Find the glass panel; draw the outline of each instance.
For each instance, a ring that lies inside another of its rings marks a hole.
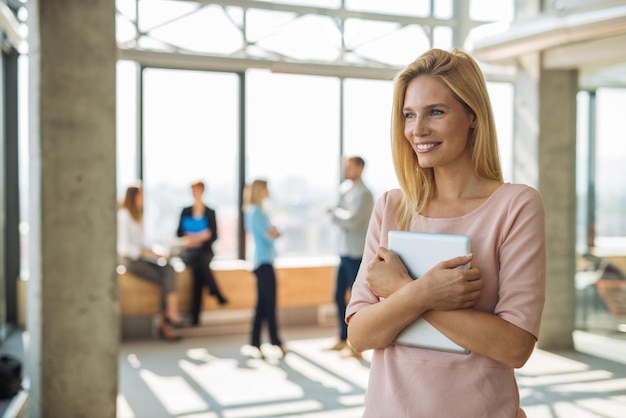
[[[236,258],[238,214],[238,112],[239,82],[236,74],[148,69],[144,71],[144,156],[145,222],[147,240],[167,247],[176,241],[175,235],[181,210],[192,203],[190,183],[198,178],[206,183],[205,202],[216,210],[219,237],[214,246],[216,257]]]
[[[470,0],[470,12],[469,10],[470,19],[480,21],[512,21],[514,17],[514,0],[501,0],[497,1],[487,0]]]
[[[136,20],[136,15],[137,17],[136,10],[137,0],[116,0],[116,10],[118,14],[121,14],[130,20]]]
[[[345,0],[346,9],[360,11],[404,15],[425,17],[430,15],[430,1],[401,0],[387,0],[383,1],[377,0]]]
[[[116,95],[117,99],[116,103],[117,125],[116,139],[117,155],[117,193],[119,198],[124,198],[126,187],[139,177],[137,162],[138,157],[137,148],[137,122],[138,118],[137,111],[137,77],[138,67],[136,63],[128,61],[118,61],[116,77],[117,87]]]
[[[448,19],[452,18],[453,14],[453,9],[452,0],[434,0],[434,7],[433,16],[437,18],[444,19]]]
[[[246,123],[247,141],[247,183],[259,177],[268,180],[271,196],[266,206],[274,222],[283,234],[276,242],[278,256],[302,256],[335,255],[337,246],[336,233],[326,214],[326,208],[335,203],[339,174],[339,80],[332,78],[286,75],[255,70],[250,70],[247,76],[247,119]]]
[[[116,0],[116,7],[117,11],[116,16],[116,37],[118,42],[125,43],[135,39],[137,33],[135,28],[136,16],[136,1],[132,0]]]
[[[339,30],[332,18],[324,16],[304,15],[281,26],[277,32],[255,43],[259,47],[283,55],[301,60],[322,60],[331,61],[336,59],[340,56],[341,46],[341,38]]]
[[[213,5],[203,7],[195,13],[184,15],[184,18],[175,19],[171,18],[169,23],[165,23],[161,26],[150,31],[149,35],[177,47],[197,52],[224,54],[230,54],[243,48],[243,35],[241,31],[225,13],[221,7]]]
[[[487,82],[487,85],[493,110],[498,138],[498,144],[504,180],[511,182],[513,181],[513,111],[514,107],[513,102],[514,89],[512,84],[508,83],[494,82]]]
[[[596,124],[597,128],[596,157],[596,223],[595,228],[596,234],[595,245],[596,253],[614,253],[622,255],[626,254],[626,176],[624,176],[624,163],[626,159],[626,120],[623,116],[623,110],[626,106],[626,89],[608,88],[602,88],[597,91],[597,114]]]
[[[153,0],[149,1],[139,1],[139,28],[141,32],[146,32],[158,27],[165,25],[180,18],[191,14],[195,11],[199,9],[199,5],[195,2],[170,0]]]
[[[443,26],[438,26],[433,29],[433,47],[442,49],[446,50],[450,50],[453,45],[453,31],[451,27]]]
[[[430,48],[430,41],[424,32],[423,28],[418,25],[410,25],[397,30],[391,31],[386,34],[375,39],[368,43],[355,48],[355,52],[369,59],[386,63],[390,65],[404,66],[411,62],[418,56],[425,51]],[[398,26],[394,24],[380,24],[386,26]]]
[[[603,332],[620,327],[615,310],[609,310],[612,302],[619,298],[619,291],[612,295],[603,293],[608,289],[598,287],[597,279],[618,279],[626,273],[622,259],[626,253],[626,180],[623,175],[623,166],[626,159],[626,147],[623,133],[626,128],[626,124],[621,111],[626,103],[626,89],[599,88],[595,95],[595,113],[594,108],[593,96],[586,92],[580,92],[577,97],[578,114],[577,135],[577,195],[579,206],[577,214],[577,248],[578,252],[576,278],[576,327],[584,329],[596,329]],[[595,153],[595,172],[590,173],[589,160],[589,153]],[[592,114],[595,114],[595,138],[593,132],[589,132]],[[595,198],[591,205],[587,207],[588,196],[595,191]],[[588,227],[595,233],[595,239],[591,237]],[[592,146],[595,140],[595,150],[589,151]],[[590,210],[594,210],[593,215],[588,217]],[[589,177],[595,175],[595,180]]]
[[[588,238],[588,191],[590,178],[589,177],[589,150],[590,96],[589,92],[582,91],[577,94],[577,125],[576,129],[577,135],[576,168],[577,219],[576,226],[576,251],[579,255],[589,252]]]
[[[19,225],[20,243],[20,277],[23,279],[29,279],[29,244],[30,180],[30,157],[29,114],[29,59],[27,55],[20,55],[18,59],[18,121],[19,189],[20,221]]]
[[[391,154],[390,135],[390,119],[393,89],[393,81],[384,81],[353,79],[346,79],[344,83],[344,152],[345,156],[354,155],[360,155],[366,162],[366,167],[363,173],[363,180],[370,188],[376,199],[387,190],[398,187]]]
[[[246,14],[246,36],[249,42],[254,43],[258,42],[273,35],[277,32],[281,30],[282,27],[288,24],[298,16],[294,13],[262,10],[256,9],[249,9]]]
[[[295,5],[310,6],[324,8],[339,8],[341,5],[341,0],[277,0],[279,1],[271,0],[257,0],[262,2],[282,4],[291,5]]]

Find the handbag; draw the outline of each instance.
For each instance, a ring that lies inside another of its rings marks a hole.
[[[0,356],[0,399],[6,399],[15,396],[21,388],[22,372],[22,366],[20,361],[14,357],[6,354]]]

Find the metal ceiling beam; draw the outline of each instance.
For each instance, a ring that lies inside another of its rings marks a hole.
[[[294,13],[300,15],[311,14],[334,17],[342,19],[354,18],[355,19],[370,20],[397,23],[404,26],[406,25],[417,24],[427,26],[456,25],[456,20],[454,17],[450,19],[440,19],[432,17],[425,17],[384,13],[368,12],[357,11],[340,8],[336,9],[301,5],[294,5],[251,0],[183,0],[192,3],[197,3],[203,6],[208,5],[218,5],[222,7],[240,7],[244,9],[254,9]]]
[[[265,69],[280,73],[288,73],[321,76],[348,77],[371,79],[382,79],[391,80],[403,68],[390,66],[378,67],[345,64],[280,61],[274,60],[216,56],[147,51],[132,49],[118,49],[118,59],[135,61],[145,66],[162,68],[233,72],[244,72],[248,69]]]
[[[0,1],[0,29],[5,33],[8,40],[18,53],[22,54],[26,54],[28,50],[28,44],[22,26],[12,11],[6,3]]]

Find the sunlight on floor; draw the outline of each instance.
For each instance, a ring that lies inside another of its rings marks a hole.
[[[167,411],[173,415],[185,414],[194,411],[207,409],[208,406],[190,385],[182,376],[171,376],[167,377],[159,376],[151,371],[147,370],[141,370],[140,374],[146,384],[163,404]]]
[[[283,357],[279,349],[267,344],[261,347],[265,359],[260,358],[259,351],[234,338],[187,339],[172,346],[149,342],[125,344],[125,349],[120,354],[121,370],[121,386],[118,398],[118,418],[269,418],[279,416],[283,418],[358,418],[362,416],[365,395],[372,352],[365,352],[362,359],[343,356],[341,352],[326,350],[334,343],[334,338],[294,338],[287,342],[288,353]],[[626,418],[626,376],[612,369],[593,368],[587,363],[537,349],[523,368],[516,370],[522,405],[529,418]]]

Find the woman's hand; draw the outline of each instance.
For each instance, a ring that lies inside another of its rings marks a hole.
[[[270,238],[274,239],[280,236],[280,232],[278,230],[275,226],[272,226],[267,233],[267,236]]]
[[[398,256],[398,255],[384,247],[379,247],[374,258],[368,263],[365,278],[370,288],[375,295],[386,298],[392,294],[401,287],[406,284],[413,281],[406,268]]]
[[[208,241],[212,237],[212,232],[210,229],[206,229],[198,233],[189,233],[185,235],[186,239],[185,244],[187,248],[196,248],[202,246],[204,242]]]
[[[463,270],[457,268],[470,262],[472,258],[472,254],[458,257],[440,262],[418,279],[420,283],[423,287],[423,291],[427,292],[428,296],[427,301],[429,309],[438,310],[450,310],[463,309],[473,307],[480,295],[483,284],[482,278],[478,269],[472,268]]]
[[[419,292],[426,294],[427,309],[444,310],[462,309],[474,306],[479,297],[483,282],[478,269],[459,270],[455,269],[470,262],[472,258],[472,254],[462,256],[440,262],[424,274],[415,285]],[[413,281],[401,260],[395,253],[381,246],[372,260],[368,265],[365,278],[372,292],[378,296],[387,298],[401,287]]]

